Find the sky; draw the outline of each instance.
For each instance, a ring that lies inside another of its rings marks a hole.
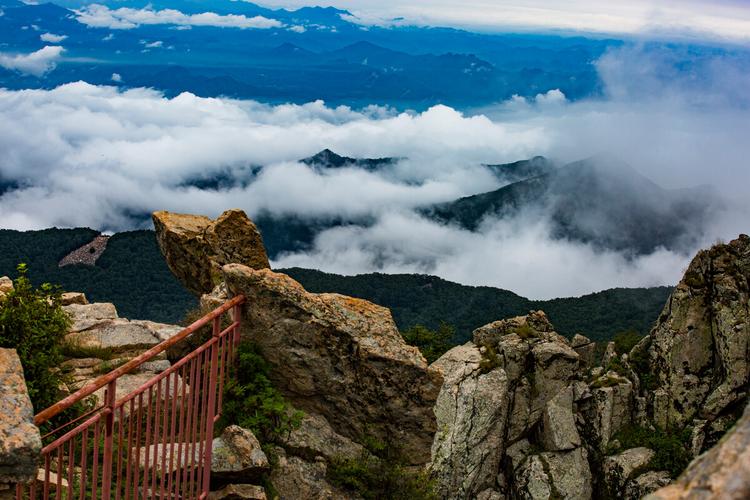
[[[310,251],[281,255],[273,266],[301,266],[348,274],[377,271],[428,273],[466,284],[498,286],[534,298],[578,295],[616,286],[648,286],[676,284],[696,249],[747,231],[748,210],[750,102],[748,72],[721,54],[691,73],[673,73],[667,55],[630,46],[608,52],[595,64],[604,85],[604,98],[571,102],[557,89],[528,100],[520,97],[466,113],[439,104],[421,113],[397,112],[386,107],[331,107],[320,101],[299,105],[273,105],[219,98],[202,98],[186,93],[170,99],[150,89],[121,90],[79,82],[48,90],[0,91],[0,150],[4,152],[1,176],[21,183],[22,189],[4,194],[0,208],[1,227],[21,229],[86,226],[109,231],[132,229],[146,223],[131,216],[162,209],[215,216],[229,208],[242,208],[252,217],[265,210],[278,215],[370,217],[373,225],[335,228],[321,234]],[[694,247],[677,252],[660,249],[637,258],[575,242],[553,239],[546,218],[486,219],[479,233],[439,224],[419,216],[417,208],[499,188],[501,184],[482,164],[509,162],[542,154],[565,163],[603,152],[610,153],[668,189],[712,184],[728,204]],[[296,161],[326,148],[353,157],[400,157],[408,159],[377,173],[351,167],[323,173]],[[223,171],[241,179],[256,165],[265,166],[254,182],[217,192],[188,187],[191,180]]]
[[[721,39],[734,42],[750,43],[750,6],[747,0],[606,0],[524,0],[413,0],[409,2],[398,0],[366,0],[332,1],[323,0],[315,3],[324,6],[333,6],[350,11],[365,23],[382,24],[401,17],[408,23],[464,27],[488,30],[518,29],[541,30],[565,30],[634,35],[655,33]],[[310,3],[306,0],[261,0],[260,4],[273,7],[297,8]]]

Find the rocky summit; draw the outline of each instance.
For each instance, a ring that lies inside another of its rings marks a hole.
[[[334,464],[367,456],[367,436],[400,445],[412,467],[430,476],[438,499],[521,499],[659,498],[746,498],[747,484],[737,478],[750,472],[744,452],[747,430],[747,396],[749,381],[750,238],[745,236],[697,254],[649,335],[626,353],[611,342],[601,351],[582,334],[569,339],[558,334],[543,310],[496,321],[474,330],[471,342],[452,348],[430,366],[416,348],[406,345],[386,308],[344,295],[310,293],[290,277],[269,270],[260,238],[250,220],[233,210],[213,222],[206,218],[154,214],[160,244],[176,276],[192,291],[202,293],[202,306],[212,308],[238,293],[246,296],[242,335],[255,343],[270,366],[270,380],[295,408],[305,412],[298,426],[265,448],[272,454],[270,477],[281,498],[359,498],[358,494],[331,480],[330,471]],[[94,312],[76,315],[81,327],[102,320]],[[139,338],[136,324],[128,326],[128,338]],[[706,451],[679,477],[689,460]],[[120,327],[117,318],[107,318],[106,324]],[[711,449],[739,419],[722,443]],[[158,335],[157,325],[146,328]]]

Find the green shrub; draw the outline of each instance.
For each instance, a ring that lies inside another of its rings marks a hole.
[[[687,466],[692,458],[689,449],[691,431],[690,427],[680,430],[664,430],[657,428],[653,430],[637,426],[630,426],[622,429],[612,438],[620,443],[618,447],[610,447],[607,454],[615,454],[627,449],[644,446],[653,450],[655,455],[645,469],[658,471],[663,470],[668,471],[672,478],[676,478]]]
[[[639,378],[641,386],[641,390],[650,391],[658,388],[658,381],[656,376],[652,373],[648,355],[648,350],[650,346],[650,339],[647,343],[641,346],[636,350],[631,351],[628,361],[631,366]]]
[[[455,333],[455,327],[444,322],[441,322],[437,330],[431,330],[422,325],[416,325],[402,332],[403,339],[410,345],[416,346],[424,356],[428,363],[432,363],[455,345],[452,340]]]
[[[37,412],[50,406],[58,401],[63,377],[59,367],[63,359],[61,348],[64,337],[71,324],[70,318],[61,307],[61,295],[59,290],[46,283],[35,289],[26,276],[28,270],[24,264],[17,266],[18,276],[14,282],[14,288],[0,303],[0,346],[16,349],[22,364],[29,394],[34,407]]]
[[[269,377],[271,367],[260,352],[256,344],[249,341],[242,341],[237,350],[237,366],[230,371],[230,377],[225,386],[225,390],[220,428],[235,424],[251,430],[262,442],[273,442],[276,437],[287,433],[299,425],[302,416],[301,412],[293,411],[280,393],[272,384]]]
[[[481,357],[479,368],[481,373],[485,374],[500,366],[500,360],[495,350],[492,346],[486,345],[488,346],[484,346],[484,352],[482,352]]]
[[[376,439],[371,436],[365,436],[361,441],[367,450],[355,459],[334,459],[327,468],[328,477],[332,484],[344,489],[358,493],[364,500],[432,500],[437,498],[434,492],[434,485],[425,471],[414,472],[408,468],[400,447]]]
[[[616,352],[621,355],[624,354],[628,354],[632,349],[643,337],[643,336],[636,331],[631,329],[631,330],[624,331],[617,334],[613,337]]]
[[[517,334],[520,338],[525,339],[533,338],[537,336],[537,332],[530,326],[525,323],[513,329],[511,332]]]

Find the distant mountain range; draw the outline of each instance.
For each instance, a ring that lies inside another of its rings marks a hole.
[[[403,109],[422,109],[438,103],[461,107],[485,105],[509,98],[514,94],[531,97],[558,88],[571,100],[599,93],[599,81],[592,63],[609,47],[621,45],[621,41],[533,35],[493,35],[438,28],[360,26],[347,11],[330,8],[269,9],[247,2],[220,0],[208,2],[177,0],[155,2],[133,1],[91,2],[59,0],[59,4],[25,4],[12,0],[0,0],[0,53],[28,54],[51,44],[66,48],[55,69],[39,77],[0,67],[0,86],[11,88],[48,88],[79,80],[125,88],[152,87],[173,96],[185,90],[203,96],[226,96],[274,102],[306,102],[319,99],[359,107],[377,103]],[[125,30],[107,26],[106,16],[97,14],[95,26],[79,23],[81,5],[90,3],[105,4],[112,10],[124,7],[154,11],[174,9],[187,16],[208,11],[221,15],[261,16],[277,25],[261,29],[143,23]],[[40,39],[44,33],[62,37],[56,43]]]

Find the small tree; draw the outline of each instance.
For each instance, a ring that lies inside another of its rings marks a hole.
[[[27,386],[34,408],[39,411],[57,402],[63,380],[60,365],[63,359],[61,352],[61,345],[71,323],[70,318],[61,307],[61,295],[58,289],[47,283],[36,289],[31,284],[27,276],[27,268],[24,263],[17,266],[18,276],[14,282],[14,290],[10,291],[0,302],[0,347],[16,349],[23,366]]]
[[[455,345],[452,340],[455,333],[455,327],[444,322],[441,322],[437,330],[431,330],[422,325],[416,325],[402,332],[402,335],[407,344],[418,347],[428,363],[432,363]]]

